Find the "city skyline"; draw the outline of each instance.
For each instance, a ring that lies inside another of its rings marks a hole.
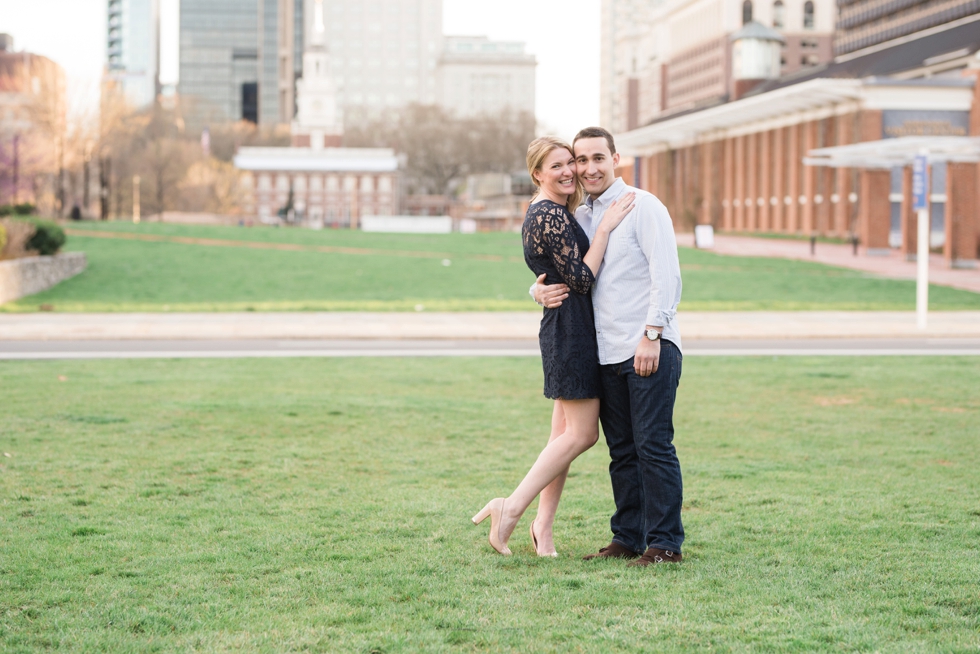
[[[443,0],[444,35],[479,35],[502,41],[523,41],[538,61],[535,112],[542,130],[569,138],[578,128],[599,122],[599,0],[544,0],[530,5],[513,0],[502,0],[493,10],[476,8],[465,0]],[[105,44],[106,0],[45,0],[26,6],[13,0],[0,0],[0,12],[6,19],[0,30],[14,36],[16,50],[27,50],[49,57],[64,67],[68,78],[70,111],[92,110],[98,106],[99,84],[106,58]],[[177,60],[177,0],[161,0],[161,83],[167,84],[176,82]],[[586,94],[574,92],[582,86],[594,88],[594,92]],[[59,18],[53,25],[49,19],[53,14]]]

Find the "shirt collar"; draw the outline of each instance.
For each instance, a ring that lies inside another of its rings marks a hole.
[[[589,209],[593,209],[593,206],[596,202],[602,205],[608,205],[626,190],[626,186],[621,177],[616,179],[613,184],[597,199],[593,200],[591,195],[587,195],[585,202]]]

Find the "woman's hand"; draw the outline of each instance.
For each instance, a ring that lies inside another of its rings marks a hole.
[[[611,204],[609,208],[604,213],[598,228],[608,234],[614,230],[624,219],[634,207],[634,202],[636,195],[633,191],[623,195]]]

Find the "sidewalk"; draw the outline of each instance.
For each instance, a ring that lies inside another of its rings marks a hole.
[[[129,313],[84,314],[54,313],[0,314],[0,341],[44,340],[319,339],[437,339],[536,340],[541,315],[536,311],[523,312],[370,313],[358,312]],[[932,312],[929,316],[929,328],[922,333],[917,329],[914,312],[853,312],[849,311],[785,312],[680,312],[678,320],[684,341],[703,339],[910,338],[980,338],[980,311]]]
[[[810,255],[810,241],[715,234],[715,247],[709,250],[717,254],[754,257],[779,258],[813,262],[858,270],[889,278],[914,280],[916,276],[916,263],[905,260],[898,250],[891,250],[885,255],[868,256],[861,247],[858,256],[854,256],[852,245],[816,243],[815,255]],[[980,269],[948,269],[942,256],[934,254],[930,256],[929,283],[980,293]],[[678,246],[694,247],[694,236],[690,233],[677,234]]]

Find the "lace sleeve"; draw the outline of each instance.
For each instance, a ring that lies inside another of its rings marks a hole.
[[[544,205],[533,216],[535,228],[532,233],[533,247],[537,251],[548,255],[562,279],[573,291],[582,294],[589,293],[595,281],[593,273],[583,260],[583,255],[578,246],[569,218],[561,207],[556,205]]]

